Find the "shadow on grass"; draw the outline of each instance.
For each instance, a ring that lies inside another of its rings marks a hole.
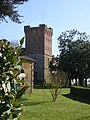
[[[49,101],[37,102],[27,102],[29,101],[23,103],[24,106],[35,106],[41,104],[52,102],[53,101]]]
[[[24,102],[28,101],[28,98],[21,98],[17,101],[20,102]]]
[[[90,100],[88,99],[81,98],[74,96],[76,95],[68,94],[62,94],[63,96],[73,100],[76,101],[82,102],[83,103],[90,104]]]
[[[36,85],[35,84],[34,89],[47,89],[49,88],[45,85]]]

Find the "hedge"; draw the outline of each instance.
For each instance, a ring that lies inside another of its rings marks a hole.
[[[72,94],[76,96],[81,98],[85,98],[90,100],[90,88],[78,87],[71,87],[70,90],[70,94]]]

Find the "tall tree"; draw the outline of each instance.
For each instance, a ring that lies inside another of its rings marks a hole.
[[[4,21],[8,22],[6,19],[6,17],[9,17],[11,21],[18,23],[21,23],[20,18],[20,14],[19,16],[17,9],[16,11],[17,6],[23,4],[23,3],[29,1],[27,0],[0,0],[0,21]]]
[[[90,38],[85,32],[83,33],[78,32],[80,31],[74,30],[67,31],[69,30],[66,31],[61,34],[60,35],[58,39],[59,43],[60,58],[59,61],[59,69],[63,70],[68,73],[68,75],[71,82],[71,79],[77,79],[78,77],[79,81],[80,86],[81,85],[84,83],[82,82],[84,78],[86,78],[90,77],[90,42],[89,40]]]

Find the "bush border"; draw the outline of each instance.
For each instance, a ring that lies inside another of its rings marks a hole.
[[[90,101],[90,88],[80,87],[71,87],[70,90],[70,94],[74,95],[81,98],[89,99]]]

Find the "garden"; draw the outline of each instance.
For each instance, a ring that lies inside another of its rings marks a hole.
[[[23,111],[24,109],[22,116],[21,115],[20,120],[90,120],[90,101],[83,98],[83,99],[74,96],[69,94],[70,93],[70,89],[68,88],[62,88],[61,92],[62,93],[58,95],[57,100],[53,102],[52,99],[51,94],[49,90],[50,89],[34,89],[33,94],[30,95],[29,93],[25,93],[19,101],[22,105]]]
[[[90,35],[86,35],[85,31],[82,33],[78,31],[73,29],[74,30],[68,30],[64,32],[61,33],[58,39],[59,46],[58,46],[60,54],[56,57],[52,57],[52,59],[49,64],[49,69],[51,74],[49,83],[45,83],[47,88],[34,88],[33,93],[31,94],[25,91],[31,86],[25,86],[21,87],[22,84],[24,84],[24,80],[17,77],[22,74],[21,73],[22,69],[22,62],[21,57],[25,54],[22,48],[22,47],[24,40],[24,36],[20,41],[19,40],[17,45],[13,45],[6,39],[0,39],[0,120],[54,120],[90,120],[90,88],[87,87],[90,86]],[[21,23],[20,18],[21,17],[16,9],[18,5],[20,5],[30,0],[2,0],[0,4],[0,23],[4,21],[8,23],[8,19],[5,19],[9,16],[10,20],[16,23]],[[77,86],[78,85],[82,86],[80,87],[72,87],[71,88],[72,84]],[[47,81],[42,81],[45,82]]]

